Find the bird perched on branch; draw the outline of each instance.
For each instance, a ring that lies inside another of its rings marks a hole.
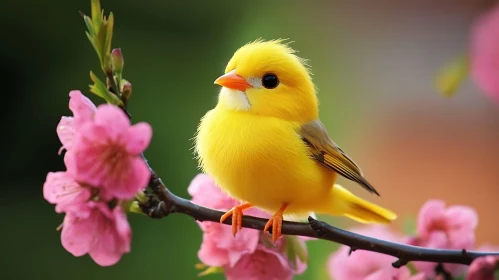
[[[357,164],[339,147],[329,137],[325,127],[318,118],[318,103],[315,87],[310,76],[310,72],[304,60],[295,55],[295,51],[281,40],[266,41],[259,40],[247,44],[236,51],[226,67],[225,73],[214,82],[221,86],[217,105],[202,118],[196,136],[196,150],[202,170],[212,177],[222,190],[243,202],[222,215],[221,222],[232,215],[232,228],[234,235],[241,229],[243,211],[254,206],[273,214],[266,225],[265,231],[272,227],[272,236],[275,243],[281,234],[283,216],[306,217],[312,212],[333,215],[343,215],[363,223],[388,223],[396,218],[396,214],[356,196],[335,182],[339,174],[358,183],[370,192],[379,195],[375,188],[366,180]]]

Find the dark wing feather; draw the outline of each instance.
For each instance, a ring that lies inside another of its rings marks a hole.
[[[338,147],[330,138],[325,127],[319,120],[316,120],[302,125],[299,131],[300,136],[307,145],[312,158],[316,160],[324,166],[338,173],[348,179],[356,182],[362,185],[366,189],[372,193],[374,193],[379,196],[379,194],[376,190],[363,176],[362,172],[355,162]]]

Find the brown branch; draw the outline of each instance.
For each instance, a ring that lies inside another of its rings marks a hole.
[[[405,265],[411,261],[422,261],[439,263],[471,264],[474,259],[481,257],[491,255],[499,256],[499,252],[481,252],[461,250],[431,249],[386,241],[350,232],[333,226],[321,221],[308,217],[309,223],[290,222],[286,221],[283,224],[282,233],[288,235],[295,235],[311,237],[327,240],[342,244],[348,246],[353,250],[365,250],[380,253],[398,258],[398,260],[392,263],[393,267],[398,268]],[[219,222],[220,218],[224,213],[220,211],[200,206],[193,203],[170,192],[155,172],[151,169],[151,178],[149,183],[149,187],[157,198],[149,205],[143,206],[144,212],[154,218],[162,218],[172,213],[180,213],[188,215],[199,221],[206,221]],[[267,221],[266,219],[249,216],[243,216],[243,227],[261,230],[263,229]],[[231,225],[231,219],[227,219],[224,223]]]

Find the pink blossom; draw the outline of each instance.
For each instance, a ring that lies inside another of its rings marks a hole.
[[[105,104],[99,106],[95,112],[93,121],[84,123],[74,142],[74,151],[75,179],[93,186],[102,188],[101,195],[107,199],[112,197],[120,199],[132,199],[137,192],[146,186],[150,176],[150,171],[141,155],[148,146],[152,136],[152,129],[148,123],[139,123],[132,126],[126,115],[116,106]]]
[[[210,208],[222,211],[227,211],[236,206],[242,203],[232,198],[226,194],[218,187],[210,176],[201,172],[192,180],[187,190],[192,197],[191,201],[199,205]],[[255,207],[243,211],[243,215],[247,215],[264,218],[270,218],[269,214]]]
[[[378,253],[361,250],[354,251],[349,255],[350,247],[343,246],[330,256],[328,263],[328,269],[331,279],[340,280],[359,280],[364,279],[377,280],[392,279],[396,280],[421,279],[425,278],[421,275],[416,275],[412,279],[408,267],[395,268],[391,265],[398,258]],[[402,238],[397,236],[386,228],[380,225],[374,225],[352,230],[357,233],[388,241],[397,242],[401,242]]]
[[[187,190],[192,197],[192,202],[202,206],[214,209],[226,211],[239,204],[241,204],[221,191],[222,190],[218,187],[210,176],[206,174],[200,173],[194,177],[189,186]]]
[[[499,264],[499,256],[487,256],[485,257],[480,257],[473,261],[469,268],[466,278],[466,280],[493,280],[495,279],[494,275],[495,271]]]
[[[307,263],[302,261],[298,255],[297,255],[295,260],[296,264],[296,267],[291,266],[292,269],[295,275],[299,275],[305,272],[307,268]],[[301,247],[302,252],[304,253],[308,260],[308,251],[306,243],[306,241],[311,240],[306,238],[307,237],[295,236],[291,238],[296,238],[296,244]],[[285,246],[290,246],[289,244],[285,244]]]
[[[307,268],[307,263],[302,261],[300,258],[300,255],[308,259],[308,252],[306,242],[307,241],[315,239],[313,238],[301,236],[285,236],[279,239],[274,243],[272,241],[271,235],[265,233],[260,236],[260,243],[265,244],[270,248],[275,251],[279,252],[289,258],[289,263],[294,274],[299,275],[303,273]],[[288,250],[292,250],[296,255],[294,260],[290,258],[292,256],[288,256]]]
[[[91,100],[84,96],[79,90],[74,90],[69,93],[70,98],[69,105],[70,110],[73,112],[75,125],[77,128],[87,122],[91,121],[96,111],[96,107]]]
[[[74,137],[75,132],[74,123],[74,118],[70,117],[63,116],[57,126],[56,130],[61,143],[62,143],[64,149],[69,150],[72,148],[72,145]]]
[[[96,110],[96,108],[94,104],[78,90],[74,90],[69,93],[70,98],[69,105],[70,110],[73,112],[74,117],[69,117],[63,116],[57,126],[56,130],[59,138],[62,144],[64,149],[69,150],[72,148],[74,136],[77,130],[85,123],[91,121]]]
[[[280,254],[262,245],[258,245],[255,252],[251,254],[246,254],[240,258],[238,262],[234,266],[225,267],[225,273],[228,280],[246,279],[247,280],[278,280],[293,279],[293,273],[286,258]]]
[[[118,262],[122,255],[130,251],[131,237],[131,230],[125,214],[119,205],[112,210],[103,202],[98,202],[90,201],[87,205],[90,209],[88,216],[80,216],[74,213],[68,213],[64,219],[61,237],[62,244],[65,249],[76,257],[82,256],[88,253],[93,260],[98,264],[102,266],[109,266]]]
[[[402,267],[397,275],[394,275],[392,271],[387,269],[385,269],[379,270],[374,273],[370,274],[370,275],[362,279],[369,280],[383,280],[387,279],[394,280],[428,280],[427,276],[423,273],[419,273],[415,275],[411,275],[411,274],[410,270],[405,267]]]
[[[419,213],[417,227],[418,236],[409,240],[409,244],[423,247],[445,249],[473,249],[475,241],[475,230],[477,226],[478,220],[477,214],[472,208],[464,206],[453,206],[446,208],[444,202],[440,200],[428,200],[422,207]],[[424,272],[428,275],[435,275],[434,270],[437,264],[428,262],[414,262],[414,266],[420,271]],[[465,270],[467,266],[454,264],[444,264],[444,269],[455,276],[462,274]]]
[[[471,63],[470,68],[471,74],[476,84],[487,94],[497,101],[499,101],[499,5],[496,5],[479,17],[472,28],[470,57]]]
[[[203,232],[203,241],[197,255],[204,264],[211,266],[223,266],[227,265],[232,266],[245,254],[250,254],[255,251],[259,240],[260,233],[256,230],[244,228],[234,237],[230,226],[214,222],[198,222]],[[224,194],[209,176],[201,173],[196,176],[191,182],[188,188],[189,194],[193,197],[191,201],[202,206],[226,211],[237,205],[237,201]]]
[[[466,280],[491,280],[495,279],[494,274],[497,269],[499,265],[499,256],[486,256],[479,258],[475,259],[469,267],[467,273]],[[499,251],[499,247],[489,244],[484,244],[475,249],[475,251],[482,252],[495,252]]]
[[[234,237],[231,230],[231,227],[223,224],[212,222],[201,222],[199,224],[203,232],[203,240],[198,255],[199,259],[205,264],[211,266],[232,266],[239,261],[242,256],[246,254],[252,254],[256,249],[259,239],[260,234],[257,230],[244,228]]]
[[[56,213],[69,212],[82,212],[85,208],[82,204],[86,203],[91,198],[91,192],[89,188],[84,188],[79,184],[73,180],[71,176],[66,172],[48,172],[43,188],[43,194],[45,199],[49,202],[56,205]]]
[[[308,266],[297,258],[296,267],[292,268],[291,263],[287,258],[286,252],[287,246],[295,246],[294,250],[299,250],[306,255],[305,238],[292,237],[279,239],[275,245],[271,243],[270,235],[252,229],[244,228],[234,237],[230,226],[214,222],[198,222],[203,232],[203,241],[197,256],[205,265],[224,268],[227,274],[227,279],[242,279],[238,277],[244,275],[245,279],[274,279],[270,273],[274,268],[275,264],[280,264],[276,268],[280,274],[284,269],[283,278],[276,279],[287,279],[288,275],[301,274]],[[189,194],[193,197],[191,201],[199,205],[219,210],[226,211],[239,204],[239,202],[225,194],[207,174],[198,174],[191,182],[188,188]],[[269,214],[263,212],[256,208],[252,208],[244,211],[244,215],[248,215],[267,218]],[[258,272],[248,272],[248,267],[258,268],[263,275]],[[289,238],[294,238],[292,244],[288,244]],[[269,257],[269,262],[260,262]],[[264,248],[262,243],[269,246]]]

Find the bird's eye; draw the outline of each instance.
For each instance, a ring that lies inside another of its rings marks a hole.
[[[263,86],[268,89],[272,89],[278,86],[279,82],[279,81],[276,75],[272,74],[267,74],[263,76],[262,81]]]

